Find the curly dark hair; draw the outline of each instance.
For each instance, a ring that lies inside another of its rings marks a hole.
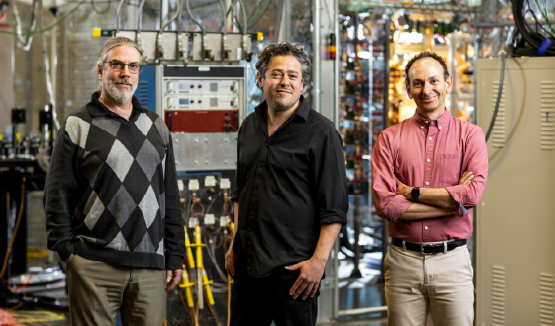
[[[264,78],[267,67],[269,63],[274,56],[294,56],[300,62],[302,69],[303,84],[306,85],[310,79],[311,67],[310,55],[306,52],[301,44],[284,41],[280,43],[273,43],[266,46],[262,52],[258,54],[258,61],[256,64],[256,68],[261,77]]]
[[[410,85],[410,80],[408,75],[410,69],[414,62],[415,62],[420,59],[427,58],[431,58],[435,60],[439,63],[440,63],[443,68],[444,72],[444,79],[446,82],[450,75],[448,69],[445,59],[434,52],[426,51],[425,51],[418,54],[409,60],[405,67],[404,73],[405,83]]]

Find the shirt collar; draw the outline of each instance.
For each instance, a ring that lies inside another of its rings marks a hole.
[[[300,103],[301,102],[300,106],[296,109],[294,116],[297,116],[301,118],[306,122],[308,118],[311,108],[305,100],[303,95],[301,95],[299,99]],[[266,119],[268,107],[267,102],[265,99],[263,102],[258,105],[255,109],[255,113],[261,118],[262,118]]]
[[[434,121],[429,119],[427,119],[419,115],[417,111],[416,110],[412,118],[415,123],[422,129],[426,128],[430,125],[437,125],[437,126],[440,130],[442,126],[446,126],[447,125],[449,120],[450,120],[451,115],[448,109],[446,108],[444,112],[438,119]]]
[[[87,106],[87,109],[92,118],[95,118],[112,115],[118,115],[112,111],[107,108],[99,99],[101,92],[97,91],[91,95],[91,100]],[[138,118],[139,114],[145,112],[146,109],[142,108],[137,98],[133,95],[132,100],[133,110],[131,115],[129,121],[134,121]]]

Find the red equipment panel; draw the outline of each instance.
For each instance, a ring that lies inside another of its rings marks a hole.
[[[202,110],[198,111],[194,110],[165,110],[165,122],[170,132],[230,132],[238,130],[238,110]]]

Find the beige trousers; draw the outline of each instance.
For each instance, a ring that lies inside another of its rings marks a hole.
[[[67,264],[67,274],[69,294],[70,318],[72,326],[111,326],[116,325],[117,316],[120,312],[123,326],[162,326],[166,307],[165,271],[156,269],[136,268],[109,264],[97,261],[92,261],[76,255],[71,255]]]
[[[424,326],[427,322],[428,309],[430,308],[434,326],[472,326],[474,315],[473,306],[474,300],[473,271],[468,250],[466,246],[459,247],[446,253],[426,254],[408,250],[392,245],[387,254],[384,261],[385,283],[385,292],[388,309],[388,326]]]

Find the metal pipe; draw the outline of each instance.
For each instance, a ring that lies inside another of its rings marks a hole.
[[[243,31],[243,35],[247,35],[247,28],[248,28],[247,24],[247,20],[246,11],[243,3],[242,0],[238,0],[239,3],[242,9],[242,12],[244,20],[244,25],[242,27]]]
[[[206,31],[203,25],[195,19],[195,18],[192,14],[190,10],[189,4],[189,0],[185,0],[186,7],[187,13],[188,13],[190,17],[193,21],[201,30],[201,31],[203,38],[204,39],[206,32]]]
[[[339,105],[340,105],[339,88],[340,79],[339,76],[339,64],[340,56],[338,55],[340,51],[337,50],[341,48],[340,46],[341,38],[339,37],[338,8],[338,0],[334,0],[334,12],[333,16],[334,26],[334,32],[336,36],[336,56],[334,60],[334,82],[333,86],[334,94],[334,122],[336,127],[339,131],[340,118],[340,114]]]
[[[164,29],[176,18],[178,17],[182,10],[182,1],[180,0],[178,0],[178,5],[176,13],[162,25],[160,29],[159,34],[162,34]]]
[[[320,87],[320,73],[321,65],[320,61],[321,53],[321,32],[320,23],[321,19],[320,4],[320,0],[313,0],[313,18],[314,16],[313,25],[313,52],[314,56],[313,61],[313,70],[312,74],[313,78],[313,97],[312,101],[313,109],[318,112],[321,112],[320,95],[321,92]]]
[[[339,0],[334,0],[334,12],[333,16],[334,22],[334,32],[336,36],[336,56],[334,60],[334,83],[333,87],[334,93],[334,124],[339,131],[340,114],[339,105],[340,101],[339,90],[339,84],[340,80],[339,76],[340,58],[340,53],[337,49],[341,49],[340,42],[341,44],[341,39],[339,36],[339,21],[338,17],[339,9]],[[339,277],[338,273],[339,265],[339,260],[338,256],[340,248],[339,238],[335,241],[333,262],[334,270],[334,279],[333,302],[333,307],[332,318],[335,319],[338,317],[340,304],[339,301]]]
[[[389,126],[388,116],[389,108],[389,73],[390,75],[389,58],[390,54],[389,39],[391,35],[390,25],[391,21],[391,18],[387,18],[384,24],[384,29],[385,33],[384,38],[385,38],[384,49],[384,70],[383,93],[383,116],[384,130]],[[385,258],[385,250],[383,253]]]
[[[138,10],[137,27],[137,33],[140,33],[142,28],[142,23],[143,7],[146,0],[141,0]]]
[[[225,38],[227,34],[227,26],[226,11],[225,6],[223,2],[223,0],[219,0],[220,6],[222,10],[223,16],[223,34]]]
[[[117,8],[116,15],[116,32],[115,30],[116,36],[119,32],[120,25],[121,13],[121,9],[123,4],[125,0],[120,0],[120,2]]]
[[[54,26],[51,31],[50,40],[51,38],[51,44],[50,48],[51,52],[50,57],[50,77],[52,92],[52,98],[53,112],[55,112],[54,108],[56,105],[56,96],[57,64],[57,28],[58,27]],[[52,7],[57,7],[56,0],[52,0]]]
[[[280,36],[281,38],[281,27],[282,17],[283,13],[284,1],[279,1],[277,6],[276,15],[276,20],[274,32],[274,36],[272,42],[276,43],[281,41]]]

